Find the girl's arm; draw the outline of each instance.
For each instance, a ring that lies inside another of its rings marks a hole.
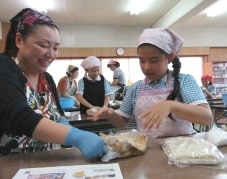
[[[109,95],[105,95],[103,107],[107,107],[109,103],[110,98]]]

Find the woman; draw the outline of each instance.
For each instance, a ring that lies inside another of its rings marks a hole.
[[[109,84],[114,87],[115,90],[116,88],[115,99],[115,100],[122,101],[124,96],[124,89],[126,85],[126,82],[124,73],[121,69],[120,67],[120,63],[116,60],[110,60],[107,65],[108,69],[109,67],[112,72],[113,70],[113,81]]]
[[[140,67],[146,79],[134,83],[128,90],[120,108],[115,111],[110,108],[104,108],[100,109],[92,117],[94,121],[100,119],[108,119],[115,127],[124,128],[129,123],[130,119],[136,120],[139,130],[148,133],[153,137],[160,137],[184,135],[192,134],[196,132],[193,128],[192,123],[210,125],[213,121],[212,113],[206,100],[202,92],[195,79],[190,75],[183,74],[179,73],[181,64],[177,56],[177,54],[183,44],[183,39],[169,29],[156,28],[152,29],[145,29],[139,38],[138,43],[137,51]],[[173,71],[168,70],[168,64],[172,62],[173,66]]]
[[[216,88],[213,84],[212,86],[212,77],[208,75],[203,75],[201,78],[202,86],[201,88],[205,96],[205,97],[210,98],[214,98],[216,95]]]
[[[109,84],[105,77],[99,73],[100,65],[101,67],[100,61],[97,57],[93,56],[88,56],[90,57],[85,58],[83,62],[81,63],[81,67],[83,67],[85,71],[86,72],[84,77],[78,81],[78,88],[76,96],[77,100],[80,102],[80,113],[82,114],[86,114],[87,110],[90,109],[97,107],[101,107],[108,106],[109,104],[109,96],[113,93]]]
[[[25,8],[10,20],[11,26],[7,36],[4,54],[0,54],[0,133],[0,148],[0,152],[3,156],[12,152],[21,152],[23,153],[49,150],[53,149],[53,144],[62,144],[68,146],[78,147],[87,159],[91,159],[103,156],[106,148],[103,140],[95,134],[77,129],[69,125],[68,121],[64,118],[64,114],[60,106],[55,84],[51,75],[46,72],[50,64],[57,58],[60,41],[58,29],[56,25],[48,16],[28,8]]]
[[[67,76],[62,77],[59,81],[57,87],[59,96],[62,97],[73,98],[76,106],[79,106],[79,102],[77,101],[75,96],[76,94],[77,88],[77,84],[76,80],[79,74],[78,72],[79,68],[73,65],[69,65],[67,68],[66,73]]]

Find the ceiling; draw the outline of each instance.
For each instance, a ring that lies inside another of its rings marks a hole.
[[[206,17],[204,10],[216,2],[218,0],[153,0],[147,8],[143,12],[138,15],[130,15],[128,8],[132,0],[50,0],[53,5],[47,13],[57,24],[78,25],[113,26],[137,26],[160,27],[227,27],[227,13],[211,18]],[[27,7],[36,8],[30,4],[31,0],[0,0],[0,22],[7,22],[18,12],[22,9]],[[45,3],[48,0],[44,0]]]

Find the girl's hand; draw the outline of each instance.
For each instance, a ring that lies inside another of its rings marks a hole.
[[[148,131],[155,127],[155,128],[159,128],[160,125],[163,119],[168,116],[171,112],[171,101],[166,100],[156,104],[148,109],[138,116],[139,123],[143,124],[142,125],[141,128],[146,131]]]
[[[203,89],[204,94],[205,93],[210,93],[206,90],[208,89]]]
[[[100,119],[107,119],[114,113],[114,109],[107,107],[102,107],[104,108],[99,108],[97,112],[96,113],[92,115],[90,119],[93,119],[91,120],[96,121]]]

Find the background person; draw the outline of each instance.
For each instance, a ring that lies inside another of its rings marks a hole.
[[[87,110],[96,107],[101,107],[108,106],[109,104],[109,96],[113,94],[113,93],[108,81],[106,79],[99,71],[101,66],[100,61],[97,57],[93,56],[88,56],[90,57],[85,58],[81,64],[81,68],[82,66],[86,72],[84,77],[78,81],[78,88],[76,96],[77,99],[80,103],[80,113],[85,115]]]
[[[212,77],[208,75],[203,75],[201,78],[202,86],[201,88],[205,96],[206,97],[210,98],[214,98],[216,95],[216,88],[213,84],[212,86]]]
[[[83,154],[87,159],[91,159],[104,156],[106,148],[104,141],[96,134],[80,130],[69,125],[68,121],[64,118],[64,114],[60,106],[56,87],[52,76],[46,71],[50,64],[57,58],[60,41],[59,32],[55,23],[46,15],[33,10],[29,8],[25,8],[10,20],[11,24],[7,37],[5,47],[4,54],[0,54],[0,143],[0,155],[6,155],[12,152],[21,152],[23,153],[49,150],[53,149],[54,144],[62,144],[68,146],[78,147]]]
[[[110,108],[101,108],[94,114],[92,118],[94,121],[100,119],[108,119],[111,124],[119,128],[124,128],[129,123],[130,119],[136,120],[139,130],[148,134],[153,137],[158,137],[175,136],[192,134],[196,132],[193,128],[192,123],[208,125],[212,124],[213,118],[211,110],[199,86],[194,78],[190,75],[179,73],[181,64],[177,55],[183,43],[183,39],[169,29],[157,28],[152,29],[145,29],[139,38],[138,43],[137,52],[139,60],[139,64],[142,71],[145,76],[144,80],[140,80],[135,83],[128,89],[121,106],[117,111]],[[172,62],[173,66],[173,71],[168,70],[168,64]]]
[[[76,80],[79,74],[79,68],[73,65],[69,65],[67,68],[66,73],[67,76],[62,77],[59,81],[57,86],[59,97],[62,97],[73,98],[75,102],[76,107],[77,106],[79,106],[79,102],[77,101],[75,96],[76,94],[77,88],[77,84]]]
[[[120,63],[116,60],[111,59],[108,63],[107,66],[112,72],[113,70],[113,81],[109,84],[115,88],[112,88],[116,91],[115,94],[115,100],[122,101],[124,96],[124,89],[126,85],[126,82],[125,75],[121,68],[120,67]]]

